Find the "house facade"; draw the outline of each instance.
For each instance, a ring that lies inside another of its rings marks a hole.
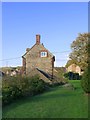
[[[74,64],[71,64],[69,67],[68,65],[67,72],[70,72],[79,73],[80,76],[82,74],[81,69],[78,65]]]
[[[31,48],[27,48],[26,51],[26,53],[22,56],[23,64],[23,73],[27,75],[30,75],[31,73],[34,69],[38,69],[43,71],[49,74],[52,74],[52,71],[54,67],[54,63],[55,59],[54,55],[48,50],[44,47],[44,45],[40,43],[40,35],[36,35],[36,42]]]

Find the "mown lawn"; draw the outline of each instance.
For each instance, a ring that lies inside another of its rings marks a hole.
[[[15,103],[13,103],[3,108],[3,118],[87,118],[88,116],[88,96],[84,94],[84,93],[80,85],[80,81],[77,81],[73,80],[75,81],[70,81],[76,88],[77,89],[73,90],[66,88],[61,87],[59,86],[54,88],[53,87],[51,91],[44,93],[43,94],[32,97],[32,98],[30,97],[23,99],[15,101]]]

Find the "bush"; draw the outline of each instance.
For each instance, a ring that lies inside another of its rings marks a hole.
[[[84,73],[82,77],[81,84],[81,85],[83,89],[86,93],[90,93],[90,79],[89,68],[87,68]]]
[[[33,96],[34,95],[41,93],[45,90],[46,86],[45,88],[45,82],[43,80],[39,79],[31,79],[30,84],[30,88],[29,86],[30,90],[30,92]]]
[[[8,87],[4,87],[2,90],[2,101],[3,105],[7,104],[18,98],[22,97],[20,96],[22,95],[20,90],[18,90],[20,89],[15,86],[10,86]]]
[[[16,99],[26,96],[30,96],[34,95],[39,94],[45,91],[47,87],[45,86],[47,86],[46,83],[37,76],[31,77],[21,77],[17,76],[19,77],[6,77],[4,78],[2,84],[3,82],[2,87],[2,101],[3,105],[5,105],[15,100]]]
[[[81,77],[78,73],[68,72],[69,73],[65,73],[64,76],[64,77],[69,79],[70,80],[80,80],[82,76]]]

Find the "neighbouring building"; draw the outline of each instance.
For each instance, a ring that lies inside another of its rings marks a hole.
[[[33,71],[37,69],[38,71],[42,71],[46,73],[51,75],[53,74],[53,70],[54,66],[55,57],[50,51],[45,48],[43,44],[41,44],[40,39],[40,35],[36,35],[36,42],[31,48],[27,48],[25,53],[22,57],[23,63],[23,73],[27,75],[29,75],[33,73]]]
[[[13,70],[12,70],[10,74],[10,76],[16,76],[17,75],[17,71]]]
[[[80,76],[82,74],[82,70],[81,69],[78,65],[74,64],[72,64],[67,67],[67,71],[70,72],[79,73]]]
[[[5,74],[8,76],[15,76],[23,74],[22,73],[22,67],[20,68],[15,68],[11,67],[11,68],[8,69],[10,70],[6,70]]]

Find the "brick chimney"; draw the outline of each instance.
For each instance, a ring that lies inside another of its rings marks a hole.
[[[40,34],[36,35],[36,44],[39,45],[40,43],[40,35],[38,35]]]

